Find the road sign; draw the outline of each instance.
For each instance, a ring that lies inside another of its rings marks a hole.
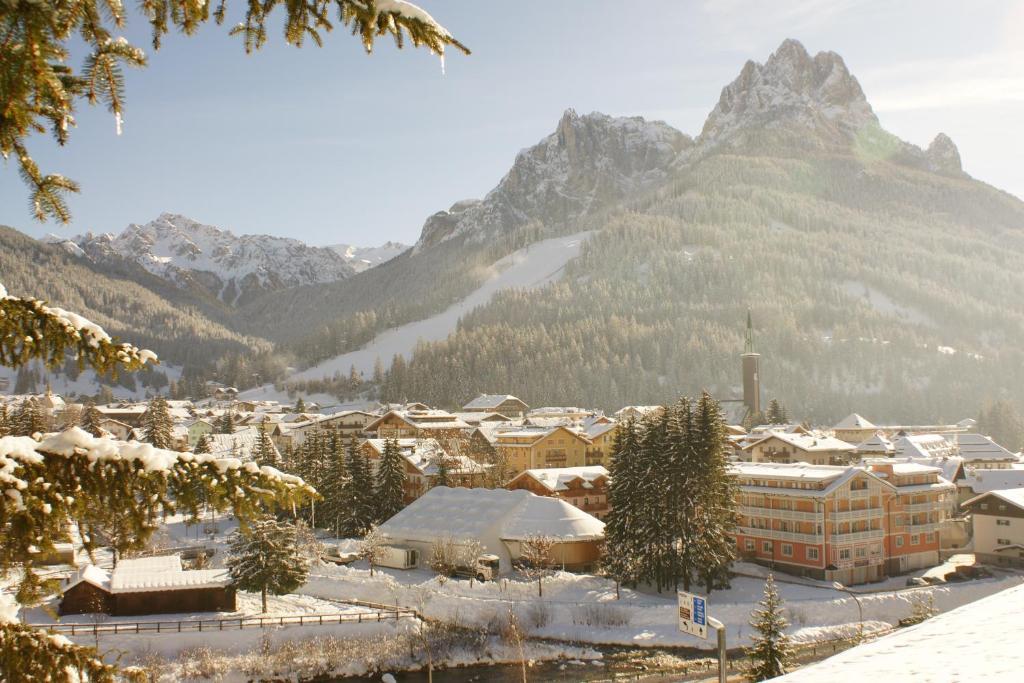
[[[678,591],[678,616],[679,620],[678,627],[680,631],[702,638],[707,639],[708,634],[706,598],[682,591]]]

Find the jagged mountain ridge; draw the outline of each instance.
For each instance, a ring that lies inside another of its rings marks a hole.
[[[327,248],[337,253],[350,264],[355,272],[362,272],[386,262],[398,256],[410,248],[410,246],[396,241],[388,241],[378,247],[363,247],[347,244],[328,245]]]
[[[118,258],[135,262],[147,271],[184,289],[199,288],[226,303],[234,305],[255,299],[267,292],[302,285],[335,281],[349,277],[356,272],[347,259],[330,248],[310,246],[296,239],[265,235],[240,235],[175,214],[165,213],[145,225],[131,224],[119,235],[90,233],[70,240],[84,255],[98,262]]]

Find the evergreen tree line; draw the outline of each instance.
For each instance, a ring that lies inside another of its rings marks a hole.
[[[296,510],[296,515],[312,527],[333,529],[338,535],[347,537],[364,536],[372,527],[387,520],[404,507],[405,460],[400,452],[398,442],[393,439],[385,440],[381,457],[373,463],[361,453],[354,440],[347,439],[337,431],[321,430],[310,433],[299,446],[284,453],[281,463],[263,462],[258,464],[279,467],[302,478],[320,493],[322,500]]]
[[[737,521],[735,483],[728,470],[725,424],[718,404],[706,391],[696,401],[684,396],[658,414],[624,423],[618,431],[611,458],[604,562],[608,573],[621,582],[632,585],[645,583],[662,590],[688,589],[697,582],[708,592],[729,586],[729,568],[736,555],[733,533]]]

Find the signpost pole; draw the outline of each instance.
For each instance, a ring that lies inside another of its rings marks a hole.
[[[719,683],[727,683],[727,658],[726,629],[724,624],[718,620],[709,616],[707,619],[708,625],[715,629],[717,633],[717,641],[719,668]]]

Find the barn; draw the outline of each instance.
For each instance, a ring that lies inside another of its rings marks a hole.
[[[121,560],[113,570],[106,570],[94,565],[86,565],[64,586],[59,611],[61,615],[101,612],[115,616],[221,611],[235,611],[235,593],[227,570],[186,570],[182,568],[180,556],[171,555]]]
[[[500,561],[499,573],[507,574],[521,557],[523,542],[533,535],[549,536],[555,542],[549,554],[552,566],[569,570],[582,570],[592,567],[599,558],[599,546],[604,536],[604,524],[596,518],[557,498],[539,496],[524,490],[451,488],[440,486],[431,489],[378,528],[381,533],[390,544],[416,548],[423,562],[430,558],[434,542],[449,538],[458,545],[476,541],[480,543],[484,551],[498,556]]]

